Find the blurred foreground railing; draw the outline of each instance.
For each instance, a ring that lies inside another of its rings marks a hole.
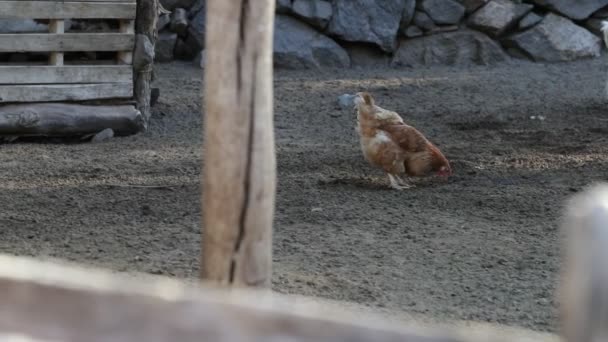
[[[483,338],[468,338],[466,334],[455,334],[446,330],[412,331],[386,324],[378,325],[379,320],[354,312],[341,316],[323,306],[301,306],[298,302],[266,290],[251,292],[247,290],[191,286],[162,278],[130,279],[99,271],[0,255],[0,341],[10,341],[3,336],[20,336],[22,341],[59,341],[125,341],[170,342],[179,341],[397,341],[419,342],[460,341],[531,341],[536,339],[515,339],[501,332],[486,333]],[[566,249],[561,296],[564,333],[569,342],[607,341],[608,269],[604,264],[608,250],[608,185],[601,185],[587,191],[573,199],[569,206],[563,225]]]

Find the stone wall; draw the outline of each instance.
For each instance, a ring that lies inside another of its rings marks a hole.
[[[598,57],[603,46],[600,36],[601,21],[608,16],[608,0],[358,0],[277,0],[274,47],[274,61],[277,68],[302,69],[333,67],[341,68],[375,66],[408,67],[436,65],[489,65],[515,58],[527,59],[540,62],[556,62]],[[172,14],[162,14],[159,20],[160,37],[157,46],[157,63],[175,59],[196,60],[202,67],[205,23],[205,0],[161,0],[162,5]]]

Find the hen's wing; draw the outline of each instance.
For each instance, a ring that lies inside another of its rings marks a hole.
[[[424,135],[413,127],[406,124],[390,124],[388,125],[384,125],[378,128],[387,133],[390,138],[402,149],[407,153],[413,153],[426,151],[427,140]]]

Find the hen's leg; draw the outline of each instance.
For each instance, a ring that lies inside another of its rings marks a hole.
[[[402,190],[407,189],[411,186],[406,186],[399,184],[398,177],[391,175],[393,174],[388,173],[387,175],[388,175],[391,187],[397,190]]]
[[[405,188],[411,188],[415,186],[411,184],[410,183],[399,176],[395,176],[398,182],[398,184]]]

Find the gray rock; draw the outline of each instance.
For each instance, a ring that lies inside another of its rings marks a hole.
[[[436,24],[443,25],[459,24],[465,13],[465,7],[456,1],[452,0],[422,0],[419,4],[419,8],[427,14]]]
[[[202,50],[197,56],[195,60],[195,64],[201,68],[202,69],[204,68],[205,62],[205,50]]]
[[[274,64],[278,67],[292,69],[302,69],[328,67],[350,67],[350,61],[348,54],[343,48],[330,38],[318,32],[309,26],[293,18],[283,15],[277,15],[275,21],[273,50]]]
[[[541,22],[532,28],[524,32],[515,35],[506,39],[505,44],[514,46],[522,50],[535,61],[551,62],[568,61],[574,60],[582,58],[595,57],[600,56],[601,44],[600,39],[585,29],[575,24],[568,19],[551,13],[549,13]]]
[[[593,33],[601,38],[603,35],[601,29],[602,25],[602,21],[604,21],[604,19],[600,18],[591,18],[587,20],[586,20],[583,26]]]
[[[190,24],[188,28],[188,36],[185,42],[190,45],[194,51],[199,51],[205,48],[205,43],[206,15],[205,5],[205,1],[198,1],[195,5],[189,14],[190,20]]]
[[[160,0],[161,5],[166,9],[170,11],[172,11],[176,8],[183,8],[188,9],[192,7],[196,0]]]
[[[147,36],[143,34],[137,34],[136,37],[135,46],[133,56],[133,68],[137,71],[142,70],[151,65],[152,65],[155,58],[155,47]]]
[[[342,94],[344,95],[339,96],[337,100],[339,108],[343,110],[348,109],[348,110],[353,109],[354,105],[354,99],[357,95],[346,94]]]
[[[41,23],[35,21],[31,19],[0,19],[0,33],[23,33],[30,32],[35,33],[44,32],[48,32],[48,25]]]
[[[458,25],[440,25],[442,26],[437,26],[428,32],[430,34],[434,34],[444,32],[449,32],[456,31],[460,28],[459,27]]]
[[[416,0],[405,0],[405,5],[401,19],[400,24],[400,33],[405,34],[409,25],[410,25],[413,19],[415,12],[416,4]]]
[[[365,44],[360,44],[352,43],[350,44],[346,44],[345,48],[349,55],[350,56],[351,66],[355,68],[383,67],[387,67],[390,61],[390,57],[384,52],[373,45]]]
[[[160,32],[162,31],[170,24],[171,20],[171,15],[169,14],[163,14],[159,16],[157,20],[157,25],[156,27],[158,32]]]
[[[486,33],[492,37],[499,37],[509,29],[516,25],[519,20],[533,9],[533,5],[527,4],[517,4],[510,0],[493,0],[471,15],[468,20],[468,25],[475,29]]]
[[[390,52],[394,51],[396,47],[396,39],[400,25],[402,15],[405,8],[405,0],[384,0],[380,1],[368,0],[334,0],[334,12],[327,30],[329,34],[346,41],[372,43],[377,45],[385,51]]]
[[[182,60],[186,60],[190,61],[197,57],[200,50],[196,50],[197,43],[188,43],[180,38],[178,38],[175,48],[174,53],[175,58]]]
[[[529,60],[528,56],[523,52],[519,49],[514,47],[511,47],[506,49],[507,54],[512,57],[518,59]]]
[[[189,8],[189,12],[188,16],[190,20],[191,20],[202,11],[205,11],[206,7],[206,0],[196,0],[196,2],[190,7]]]
[[[181,36],[185,36],[189,27],[189,23],[187,17],[187,11],[182,8],[176,8],[173,12],[170,17],[171,21],[170,26],[170,30],[175,33],[179,34]]]
[[[592,17],[595,18],[608,18],[608,7],[606,7],[599,10],[594,13],[593,13]]]
[[[331,19],[333,12],[332,4],[330,2],[322,0],[296,0],[293,2],[292,9],[293,13],[304,21],[320,29],[325,29]]]
[[[108,141],[114,137],[114,133],[113,129],[109,128],[107,128],[94,135],[91,140],[91,142],[96,143],[104,142]]]
[[[153,107],[156,105],[160,96],[160,89],[158,88],[151,88],[150,97],[150,106]]]
[[[469,15],[468,14],[472,13],[487,3],[490,0],[460,0],[460,2],[465,8],[465,14]]]
[[[276,0],[276,12],[280,14],[287,14],[291,12],[292,8],[292,0]]]
[[[413,19],[413,23],[418,27],[425,31],[429,31],[435,28],[436,26],[432,19],[425,13],[420,11],[416,11]]]
[[[392,67],[408,67],[442,65],[468,66],[471,65],[490,65],[509,60],[509,58],[500,46],[500,45],[482,33],[470,30],[461,30],[461,31],[442,33],[423,37],[415,39],[409,39],[402,40],[399,48],[395,54],[391,63]]]
[[[424,33],[420,28],[414,25],[410,25],[406,30],[404,34],[406,37],[410,38],[414,38],[422,36]]]
[[[160,63],[173,61],[174,57],[174,52],[176,44],[178,37],[178,35],[174,33],[160,33],[157,38],[155,46],[155,62],[160,62]]]
[[[536,0],[531,0],[536,4],[540,6],[545,7],[551,10],[559,13],[573,20],[583,20],[589,17],[590,15],[603,7],[608,5],[608,0]]]
[[[543,17],[533,12],[531,12],[526,15],[519,21],[518,27],[521,31],[522,30],[529,28],[537,24],[542,21]]]

